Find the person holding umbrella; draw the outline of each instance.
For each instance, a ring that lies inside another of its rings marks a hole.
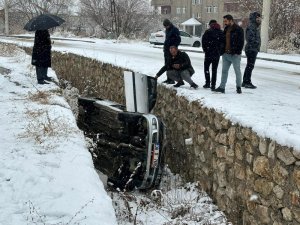
[[[28,21],[24,28],[25,30],[30,31],[35,31],[35,36],[33,49],[32,56],[32,65],[36,66],[36,72],[37,76],[38,84],[50,84],[45,81],[52,81],[51,77],[47,77],[48,68],[51,67],[51,42],[50,35],[48,29],[58,26],[66,21],[61,18],[51,14],[42,14],[35,17]]]
[[[51,67],[51,42],[50,35],[48,30],[38,30],[35,32],[34,47],[33,45],[32,60],[32,65],[36,66],[36,71],[38,84],[49,84],[49,83],[45,81],[52,81],[51,77],[47,77],[48,67]]]

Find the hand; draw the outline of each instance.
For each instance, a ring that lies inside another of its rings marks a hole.
[[[180,69],[180,64],[173,64],[173,66],[172,67],[176,69]]]

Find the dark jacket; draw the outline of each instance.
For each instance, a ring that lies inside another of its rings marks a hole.
[[[177,55],[173,58],[173,57],[168,58],[167,61],[167,62],[160,70],[156,75],[159,77],[160,76],[166,71],[169,70],[175,70],[172,66],[175,64],[180,64],[180,69],[179,67],[178,71],[189,70],[191,76],[192,75],[194,74],[194,70],[191,64],[190,58],[189,57],[187,53],[183,52],[182,52],[178,50],[178,51]]]
[[[260,51],[261,39],[260,35],[259,26],[261,24],[257,24],[256,19],[259,14],[256,12],[252,13],[251,13],[249,17],[249,24],[246,30],[246,40],[247,42],[245,47],[245,51],[251,51],[258,52]]]
[[[39,67],[51,67],[51,44],[50,35],[48,31],[49,30],[37,30],[35,33],[35,37],[32,55],[32,65],[38,66]]]
[[[178,29],[172,23],[168,29],[166,29],[166,36],[164,44],[164,49],[165,51],[169,51],[170,46],[174,46],[178,47],[181,41],[180,33]]]
[[[232,55],[236,54],[240,55],[242,52],[242,51],[244,44],[244,32],[242,28],[236,24],[232,24],[232,29],[230,33],[230,50],[229,54],[233,54]],[[221,52],[221,56],[224,52],[225,54],[226,38],[226,33],[229,27],[225,27],[224,32],[225,38],[223,51]]]
[[[219,58],[224,47],[225,37],[223,31],[221,31],[220,26],[220,25],[216,23],[212,23],[214,24],[211,24],[209,29],[205,31],[205,32],[202,37],[202,47],[206,58]]]

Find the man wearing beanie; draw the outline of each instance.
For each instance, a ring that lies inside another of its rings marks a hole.
[[[165,65],[167,62],[169,57],[171,57],[170,51],[170,47],[173,46],[179,47],[177,46],[180,44],[181,40],[180,34],[178,28],[173,25],[170,20],[166,19],[163,22],[163,26],[165,27],[166,31],[166,36],[164,44],[164,47],[163,52],[164,50],[164,55]],[[169,84],[173,84],[176,83],[172,80],[168,78],[168,79],[163,82]]]
[[[217,77],[217,70],[221,53],[223,48],[224,48],[225,36],[216,20],[211,20],[209,23],[210,28],[204,32],[202,39],[202,47],[205,54],[204,67],[205,78],[206,82],[205,83],[204,88],[211,88],[211,90],[214,90],[215,88]],[[212,76],[210,80],[210,77],[210,65],[212,65]]]

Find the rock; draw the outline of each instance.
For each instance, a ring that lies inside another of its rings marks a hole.
[[[252,164],[253,159],[253,155],[252,155],[249,153],[247,153],[246,156],[246,162],[247,160],[248,164]]]
[[[298,159],[300,159],[300,151],[298,150],[293,150],[292,153],[294,156],[295,157]]]
[[[275,141],[271,141],[270,145],[269,143],[268,152],[268,157],[272,159],[275,159],[275,148],[276,144]]]
[[[243,136],[248,140],[251,140],[251,129],[249,128],[242,128],[241,133],[242,131]]]
[[[253,165],[253,169],[254,173],[255,173],[261,176],[262,177],[270,178],[270,169],[269,162],[268,158],[267,158],[263,156],[258,156],[254,161]]]
[[[245,148],[247,152],[252,153],[253,153],[253,148],[250,142],[249,141],[245,141]]]
[[[293,180],[297,186],[299,190],[300,188],[300,170],[296,169],[295,169],[293,173]]]
[[[266,197],[272,192],[274,185],[272,182],[269,182],[265,179],[257,179],[255,182],[254,186],[254,190],[259,193],[260,193],[265,197]]]
[[[289,165],[293,164],[296,160],[292,153],[291,153],[289,149],[286,148],[278,150],[277,154],[277,158],[279,158],[283,163],[284,161],[285,165]]]
[[[267,207],[260,205],[257,206],[256,215],[258,216],[260,223],[265,224],[269,224],[271,221],[269,214],[269,211]]]
[[[266,139],[262,138],[260,138],[259,146],[259,150],[262,155],[266,155],[267,153],[267,144]]]
[[[216,148],[216,153],[218,158],[225,158],[227,154],[227,147],[225,146],[221,146],[221,145]]]
[[[240,143],[236,143],[235,148],[235,155],[237,159],[242,160],[243,160],[243,151],[242,147]]]
[[[241,179],[239,180],[244,180],[245,178],[245,168],[243,168],[243,166],[237,163],[235,163],[234,166],[235,174],[236,178]]]
[[[227,133],[221,133],[219,136],[218,141],[219,143],[224,145],[228,145],[228,142]]]
[[[287,179],[289,174],[287,170],[281,166],[280,165],[278,162],[273,169],[273,178],[276,183],[280,185],[285,185]]]
[[[286,207],[281,210],[283,217],[284,220],[287,221],[292,221],[293,220],[293,216],[291,210]]]
[[[274,187],[273,190],[274,193],[278,199],[282,199],[284,194],[284,192],[280,186],[278,185]]]
[[[228,130],[228,142],[230,146],[233,146],[235,143],[236,129],[235,127],[230,127]]]

